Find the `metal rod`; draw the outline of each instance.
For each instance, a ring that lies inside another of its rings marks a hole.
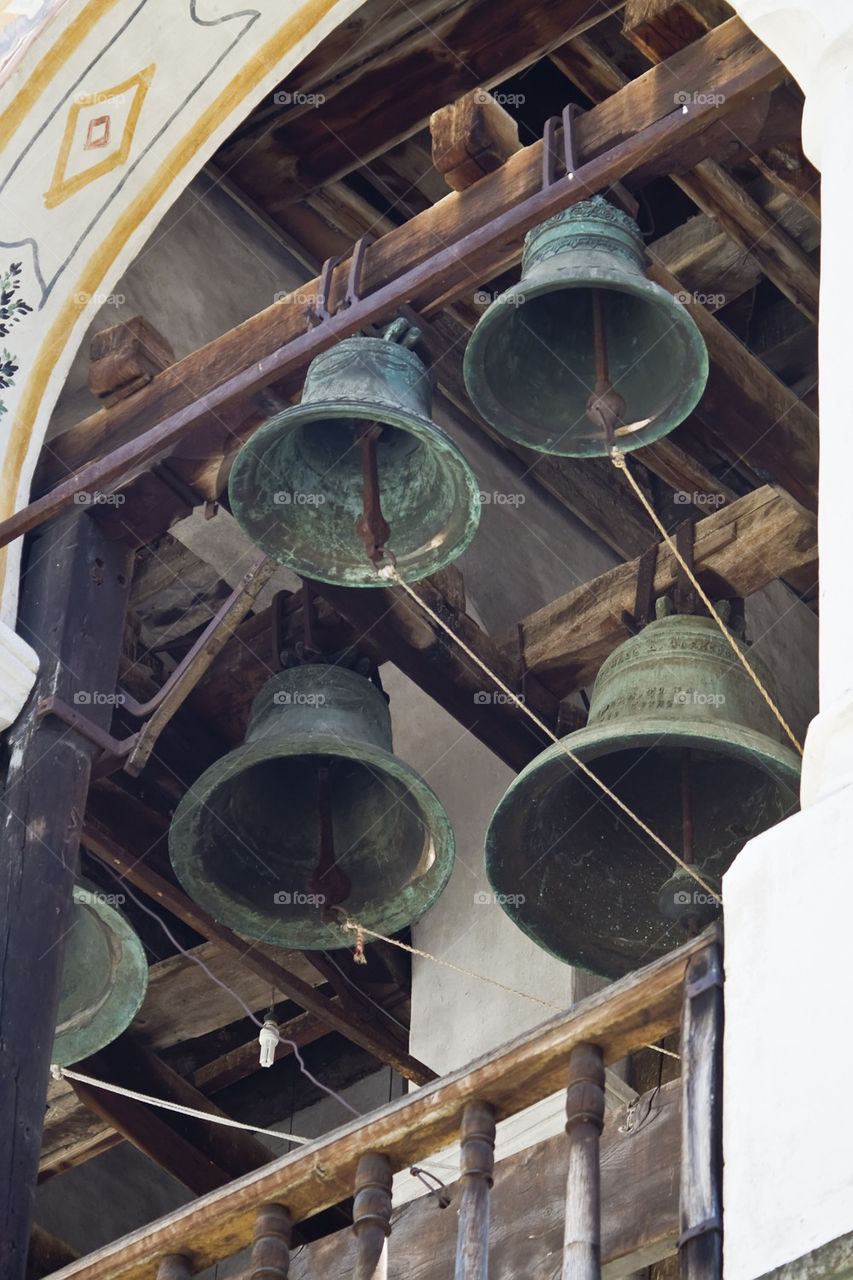
[[[562,1280],[601,1280],[600,1179],[599,1144],[603,1123],[605,1100],[605,1078],[602,1052],[598,1046],[586,1043],[574,1047],[569,1058],[566,1129],[570,1142],[563,1255]]]
[[[613,387],[609,379],[608,361],[602,299],[603,290],[591,288],[595,363],[596,373],[594,389],[586,404],[586,415],[593,424],[602,427],[608,449],[614,445],[616,428],[620,424],[626,409],[625,399]]]
[[[465,1107],[461,1130],[461,1163],[463,1183],[462,1197],[459,1214],[454,1280],[488,1280],[490,1196],[494,1173],[495,1117],[494,1109],[486,1103],[472,1102]]]
[[[363,510],[356,523],[356,532],[364,544],[369,559],[376,565],[383,559],[385,547],[392,532],[381,510],[377,447],[383,428],[378,422],[361,425],[356,432],[354,441],[361,455],[363,494]]]
[[[121,691],[122,707],[135,718],[143,719],[152,714],[176,688],[182,686],[189,672],[196,671],[199,678],[254,603],[266,583],[279,566],[264,555],[253,564],[158,692],[145,703],[141,703],[125,692]],[[209,655],[209,660],[199,666],[201,654]]]
[[[602,291],[597,288],[591,288],[596,376],[596,383],[609,385],[607,350],[604,331],[603,314]]]
[[[361,1157],[357,1167],[353,1208],[353,1227],[357,1238],[354,1280],[388,1280],[387,1239],[391,1232],[390,1222],[392,1203],[392,1172],[389,1157],[369,1152]]]
[[[255,603],[263,588],[278,567],[274,561],[263,557],[250,569],[221,610],[152,701],[156,704],[154,712],[139,730],[124,768],[132,776],[138,776],[146,765],[160,735],[220,652]]]
[[[330,923],[338,920],[337,908],[348,899],[352,887],[350,878],[336,862],[335,852],[329,764],[321,764],[318,769],[317,780],[317,801],[319,821],[319,859],[306,884],[308,892],[320,895],[323,919]]]
[[[694,134],[719,113],[715,105],[693,104],[680,107],[580,167],[572,178],[564,177],[500,214],[341,311],[259,359],[191,403],[167,415],[160,423],[98,460],[91,463],[34,502],[0,522],[0,548],[7,545],[71,504],[78,493],[103,489],[124,478],[129,472],[172,448],[207,415],[217,413],[300,368],[345,337],[392,313],[402,302],[411,302],[427,285],[438,299],[457,282],[461,263],[474,283],[480,270],[487,275],[489,259],[542,220],[603,189],[648,159],[650,154],[662,155]],[[734,104],[754,89],[755,75],[746,71],[728,82],[727,104]],[[691,128],[685,128],[686,115],[693,115]]]
[[[686,863],[692,864],[693,844],[693,825],[692,802],[691,773],[691,753],[689,748],[683,748],[680,755],[681,775],[682,844],[682,857]]]

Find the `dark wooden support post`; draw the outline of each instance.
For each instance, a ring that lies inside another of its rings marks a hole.
[[[253,1242],[250,1262],[246,1280],[287,1280],[290,1266],[290,1251],[292,1236],[292,1220],[288,1209],[280,1204],[273,1203],[264,1206],[259,1210],[253,1230]]]
[[[354,1280],[387,1280],[387,1238],[390,1234],[390,1221],[392,1205],[392,1173],[389,1157],[369,1152],[361,1157],[357,1166],[353,1212],[353,1225],[357,1239]]]
[[[464,1110],[461,1135],[461,1167],[463,1178],[463,1188],[458,1227],[455,1272],[455,1280],[488,1280],[490,1195],[494,1172],[495,1120],[494,1109],[486,1103],[472,1102]]]
[[[94,518],[78,509],[39,531],[29,544],[22,586],[19,631],[39,654],[40,670],[32,696],[9,736],[0,861],[0,1128],[0,1270],[4,1280],[22,1280],[25,1272],[51,1053],[61,985],[63,941],[69,926],[71,894],[94,745],[59,720],[40,715],[40,701],[51,693],[76,706],[104,730],[110,728],[132,554],[123,544],[107,542]]]
[[[720,947],[715,943],[691,959],[686,971],[681,1044],[682,1072],[682,1135],[679,1248],[682,1280],[719,1280],[722,1274],[722,1078],[723,979]]]
[[[599,1141],[603,1126],[605,1103],[605,1079],[602,1050],[594,1044],[581,1044],[572,1050],[569,1058],[566,1129],[570,1145],[564,1239],[562,1280],[600,1280],[601,1271],[600,1183]]]

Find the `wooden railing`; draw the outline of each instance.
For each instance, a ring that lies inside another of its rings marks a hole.
[[[598,1280],[602,1273],[599,1145],[604,1113],[604,1067],[681,1027],[681,1129],[677,1240],[683,1280],[713,1280],[721,1275],[721,1128],[720,1124],[722,976],[719,936],[714,928],[656,962],[624,978],[454,1074],[442,1078],[303,1147],[60,1270],[51,1280],[183,1280],[250,1246],[251,1258],[243,1280],[284,1280],[289,1274],[292,1225],[355,1195],[344,1273],[358,1280],[402,1280],[427,1273],[409,1252],[395,1259],[391,1224],[393,1175],[454,1142],[461,1143],[461,1176],[454,1280],[486,1280],[489,1274],[490,1206],[496,1123],[567,1087],[567,1177],[561,1263],[543,1272],[540,1264],[516,1273],[525,1280]]]

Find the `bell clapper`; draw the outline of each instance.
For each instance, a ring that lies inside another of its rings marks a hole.
[[[329,773],[329,764],[320,764],[317,777],[318,797],[318,810],[320,823],[319,856],[317,863],[306,883],[307,892],[318,895],[322,919],[328,923],[337,923],[337,906],[349,897],[352,888],[349,876],[336,864],[335,857]]]
[[[591,288],[596,372],[596,379],[593,393],[587,401],[586,413],[591,422],[603,429],[608,452],[615,443],[615,434],[617,426],[621,425],[626,408],[626,401],[613,387],[609,379],[607,352],[603,315],[602,290]]]
[[[693,862],[693,849],[694,839],[691,780],[692,754],[688,747],[680,751],[681,781],[682,858],[687,868],[679,867],[661,888],[658,898],[658,910],[661,915],[676,922],[693,938],[718,915],[718,905],[711,896],[702,890],[697,890],[697,880],[691,873],[692,868],[701,874],[704,880],[709,881],[708,872]],[[710,878],[710,882],[716,890],[715,878]]]
[[[364,543],[368,557],[376,565],[383,557],[385,544],[390,536],[391,530],[381,511],[377,453],[376,447],[384,429],[379,422],[361,424],[356,430],[354,441],[361,454],[363,490],[363,510],[356,523],[356,532]]]

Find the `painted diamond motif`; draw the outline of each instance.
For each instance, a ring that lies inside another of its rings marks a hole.
[[[143,103],[155,71],[154,63],[131,78],[103,92],[78,95],[70,107],[51,185],[44,197],[47,208],[55,207],[95,180],[125,163],[129,155]]]
[[[108,145],[111,131],[111,119],[109,115],[105,115],[90,120],[84,145],[85,150],[97,149]]]

